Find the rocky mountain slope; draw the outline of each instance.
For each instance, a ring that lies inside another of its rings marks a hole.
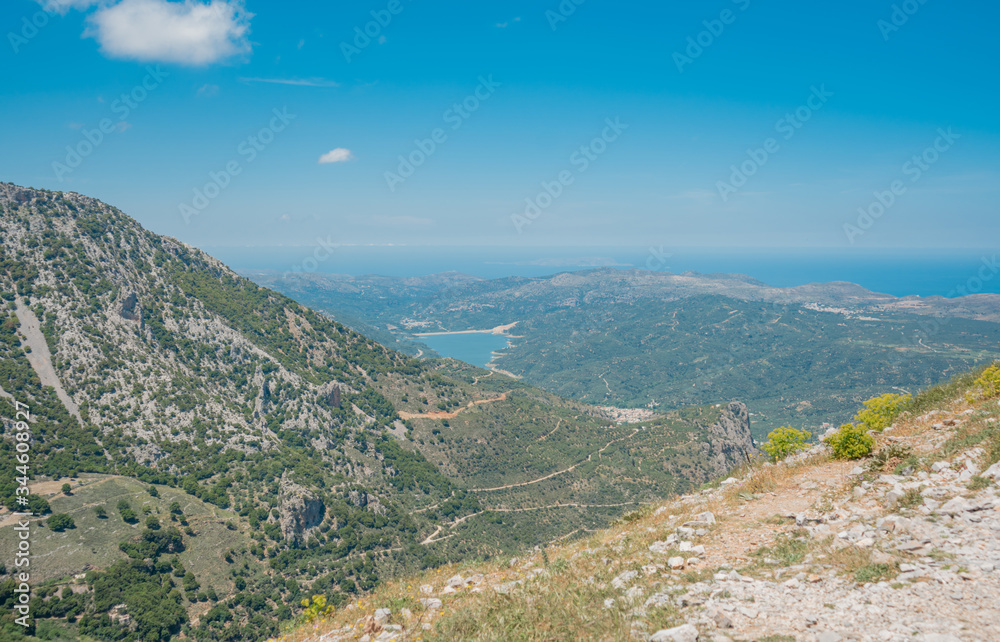
[[[698,484],[754,453],[746,408],[715,403],[658,414],[636,424],[618,424],[598,408],[573,402],[494,373],[448,361],[418,361],[384,347],[317,312],[246,280],[194,247],[150,233],[117,209],[85,196],[0,184],[0,503],[0,538],[6,550],[16,542],[14,509],[23,508],[14,455],[18,409],[30,408],[31,479],[27,483],[36,582],[45,585],[32,597],[43,635],[105,639],[167,639],[181,634],[200,639],[262,639],[298,612],[301,592],[322,590],[335,604],[405,571],[514,550],[605,525],[628,509]],[[0,604],[14,599],[10,565],[0,570]],[[0,615],[4,634],[21,631]]]
[[[975,388],[976,373],[921,393],[877,438],[873,454],[856,461],[835,460],[824,443],[774,464],[759,462],[693,493],[626,515],[617,525],[570,542],[537,549],[533,553],[489,563],[455,565],[388,584],[370,596],[327,613],[314,608],[310,625],[288,631],[281,639],[290,642],[353,640],[640,640],[681,642],[750,640],[832,642],[844,640],[981,642],[1000,638],[1000,396],[997,368],[991,384]]]

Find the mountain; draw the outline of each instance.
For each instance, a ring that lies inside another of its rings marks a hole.
[[[895,297],[841,282],[776,289],[744,275],[651,272],[605,268],[535,278],[469,279],[431,287],[434,278],[411,285],[384,277],[254,273],[252,278],[333,315],[344,308],[368,324],[414,343],[422,332],[497,328],[517,323],[505,331],[511,343],[493,362],[496,368],[560,395],[595,404],[640,408],[676,408],[737,398],[747,402],[754,413],[755,436],[761,438],[778,425],[793,425],[817,431],[823,422],[842,422],[851,418],[849,408],[873,396],[899,389],[914,390],[994,359],[1000,337],[1000,295],[982,294],[949,299],[941,297]]]
[[[565,399],[496,373],[446,360],[417,360],[380,345],[322,314],[245,279],[196,248],[152,233],[112,206],[78,194],[34,190],[0,182],[0,450],[0,540],[5,551],[17,548],[19,521],[30,522],[33,632],[44,639],[165,640],[182,634],[204,640],[258,640],[277,634],[279,624],[299,614],[302,594],[321,593],[337,605],[395,575],[448,562],[504,554],[607,524],[628,509],[690,488],[746,460],[755,451],[746,407],[733,399],[637,416],[633,423],[619,422],[599,408]],[[13,620],[18,585],[13,565],[0,568],[0,627],[8,637],[25,632]],[[17,462],[21,442],[29,444],[28,464]]]

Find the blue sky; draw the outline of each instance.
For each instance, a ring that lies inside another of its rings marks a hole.
[[[741,246],[746,247],[984,247],[1000,234],[1000,140],[997,5],[968,1],[798,3],[752,0],[675,3],[584,1],[427,2],[419,0],[324,2],[113,0],[9,1],[0,8],[3,31],[0,111],[4,124],[0,180],[92,195],[116,205],[153,230],[201,246],[314,245],[319,237],[344,244]],[[418,160],[410,175],[400,156]]]

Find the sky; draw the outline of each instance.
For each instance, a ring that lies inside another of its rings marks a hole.
[[[198,246],[313,246],[319,244],[557,246],[636,245],[765,248],[983,248],[1000,238],[1000,118],[1000,42],[995,33],[1000,5],[967,0],[845,1],[834,3],[738,0],[657,3],[597,0],[476,1],[382,0],[347,2],[245,0],[6,0],[0,10],[5,43],[0,44],[0,181],[86,194],[114,204],[152,230]]]

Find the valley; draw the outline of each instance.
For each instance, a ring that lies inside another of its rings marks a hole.
[[[509,347],[498,353],[489,366],[560,395],[593,404],[655,411],[738,399],[751,405],[755,437],[760,440],[773,428],[790,424],[816,433],[822,424],[847,421],[850,407],[888,390],[916,390],[995,358],[1000,341],[1000,295],[982,294],[949,299],[941,297],[894,297],[840,282],[776,288],[741,275],[654,272],[603,268],[536,278],[515,277],[489,280],[453,274],[404,279],[373,276],[296,275],[253,272],[250,277],[335,317],[341,310],[412,343],[432,328],[437,332],[460,332],[517,322]]]

